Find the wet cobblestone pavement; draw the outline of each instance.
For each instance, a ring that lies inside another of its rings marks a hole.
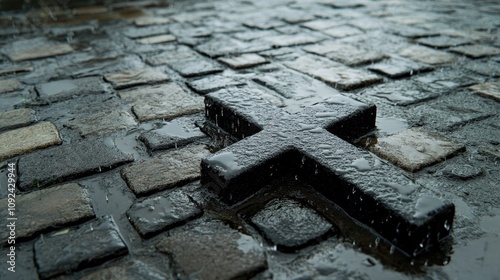
[[[0,0],[0,228],[0,279],[469,279],[500,279],[500,189],[500,81],[500,5],[496,1],[294,0],[79,2],[40,1],[34,4]]]

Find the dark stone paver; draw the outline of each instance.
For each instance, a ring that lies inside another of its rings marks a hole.
[[[107,260],[127,254],[127,248],[120,235],[119,230],[111,216],[105,216],[77,227],[55,232],[50,235],[39,238],[34,244],[35,258],[40,278],[45,279],[62,274],[68,273],[89,266],[97,265]]]
[[[426,101],[437,97],[439,92],[432,88],[422,83],[402,81],[394,81],[396,82],[387,83],[368,88],[358,93],[362,96],[379,99],[389,103],[402,106],[406,106]]]
[[[127,212],[127,215],[131,222],[139,233],[144,237],[150,237],[153,235],[180,225],[188,221],[196,218],[202,214],[202,210],[194,203],[188,195],[181,191],[174,191],[165,195],[149,198],[137,203],[133,204]]]
[[[419,43],[420,44],[425,45],[430,47],[441,48],[445,48],[458,46],[470,43],[471,41],[465,38],[456,37],[442,36],[434,36],[432,37],[424,38],[420,38],[415,41]]]
[[[154,66],[166,64],[178,61],[186,60],[190,60],[197,59],[201,57],[198,53],[186,47],[177,47],[159,54],[148,57],[146,60],[148,63]]]
[[[381,60],[385,58],[383,54],[355,47],[355,46],[340,43],[332,41],[329,41],[315,45],[309,46],[303,48],[305,51],[325,56],[329,58],[340,62],[344,64],[349,66],[353,66],[376,62]]]
[[[454,217],[454,205],[444,202],[437,203],[436,194],[420,186],[411,192],[399,192],[411,183],[399,170],[390,165],[377,161],[372,164],[373,158],[366,152],[354,147],[331,133],[337,134],[345,138],[373,128],[375,121],[375,107],[334,104],[322,104],[294,115],[288,115],[274,108],[267,102],[248,95],[243,98],[237,89],[229,89],[206,95],[206,115],[209,120],[234,136],[242,140],[202,160],[202,183],[206,183],[227,203],[232,204],[245,199],[252,195],[272,178],[283,176],[296,176],[301,180],[306,180],[320,192],[339,205],[353,217],[369,226],[385,238],[409,254],[416,255],[450,233],[450,227],[442,227],[451,223]],[[351,127],[355,122],[357,131],[343,131],[341,127]],[[430,200],[429,208],[422,210],[417,206]],[[387,182],[373,181],[377,176],[387,177]],[[257,178],[253,176],[256,172],[261,175]],[[397,226],[399,231],[391,230]],[[395,189],[393,185],[401,186]]]
[[[108,267],[85,275],[78,280],[127,280],[140,279],[161,280],[165,280],[172,279],[170,275],[165,273],[157,268],[138,260],[131,260],[125,262]]]
[[[90,200],[89,194],[77,184],[72,183],[55,187],[37,191],[22,195],[16,197],[17,218],[16,223],[16,238],[29,238],[42,231],[58,228],[86,220],[94,217],[94,212]],[[8,231],[1,231],[0,236],[3,240],[7,241]],[[0,215],[4,221],[8,218],[7,211],[3,211]],[[4,205],[7,210],[7,198],[0,200],[0,205]]]
[[[223,71],[223,68],[221,67],[215,62],[203,59],[199,59],[195,60],[185,60],[168,63],[170,67],[181,74],[182,76],[187,77],[192,77],[206,75],[221,72]]]
[[[172,235],[161,240],[156,246],[159,251],[171,256],[178,269],[179,276],[186,277],[192,275],[198,279],[216,280],[217,279],[247,279],[266,268],[267,264],[263,250],[255,240],[250,236],[228,229],[218,232],[195,231],[181,232]]]
[[[399,78],[407,76],[411,76],[418,73],[430,71],[434,69],[432,66],[407,60],[397,59],[390,59],[392,60],[383,61],[369,66],[368,69],[376,72],[381,73],[391,78]]]
[[[31,109],[22,108],[24,109],[18,109],[10,111],[0,113],[0,132],[6,130],[17,128],[29,125],[36,120],[35,113],[36,112]]]
[[[44,186],[109,170],[125,163],[133,161],[133,157],[122,152],[114,145],[105,143],[101,140],[86,140],[71,144],[67,144],[33,153],[20,158],[18,167],[19,173],[19,188],[24,191],[32,190]]]
[[[224,36],[218,36],[211,39],[211,40],[196,47],[196,50],[211,57],[216,57],[228,55],[233,55],[247,53],[252,53],[271,49],[271,45],[261,42],[256,42],[254,41],[250,42],[242,41],[228,37]]]
[[[200,177],[199,168],[199,160],[209,153],[206,149],[204,145],[198,145],[184,148],[170,152],[146,161],[139,162],[123,169],[122,175],[131,190],[137,195],[144,195],[180,185],[187,182],[196,180]]]
[[[76,96],[90,94],[100,94],[106,92],[102,78],[94,77],[88,77],[88,78],[60,80],[46,83],[36,86],[36,90],[40,98],[40,99],[51,102],[64,100],[69,99]]]
[[[470,63],[465,65],[464,68],[473,72],[489,77],[499,77],[500,75],[500,63],[497,63],[493,61],[490,61],[486,62],[482,62]]]
[[[283,199],[279,200],[274,200],[268,203],[263,210],[259,212],[251,219],[252,223],[256,225],[271,242],[286,250],[301,247],[319,238],[332,230],[332,225],[313,210],[302,205],[297,201],[289,199]]]
[[[244,85],[246,83],[242,79],[233,77],[229,77],[220,75],[216,75],[214,76],[210,76],[201,78],[196,80],[188,81],[187,85],[196,92],[200,94],[205,94],[227,87]]]

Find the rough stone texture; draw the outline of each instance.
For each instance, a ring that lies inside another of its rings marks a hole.
[[[466,69],[485,76],[492,77],[499,77],[500,75],[500,63],[492,62],[494,61],[491,61],[487,62],[479,62],[466,64],[464,68]]]
[[[283,199],[279,200],[274,200],[268,203],[265,208],[252,217],[251,222],[256,225],[271,242],[286,249],[291,249],[303,246],[316,240],[327,233],[332,229],[332,225],[321,216],[311,209],[302,205],[297,201],[289,199]]]
[[[440,36],[433,36],[435,37],[421,38],[417,39],[416,41],[417,43],[431,47],[440,48],[445,48],[457,46],[467,44],[471,41],[470,40],[463,38],[458,37]]]
[[[196,205],[188,195],[181,191],[174,191],[165,195],[149,198],[137,203],[133,204],[127,212],[127,215],[129,219],[141,236],[146,238],[166,230],[173,228],[196,218],[202,214],[202,210]]]
[[[16,238],[28,238],[48,229],[55,229],[86,220],[94,217],[94,212],[90,200],[89,194],[77,184],[72,183],[24,194],[16,197]],[[7,211],[0,212],[0,218],[5,221],[9,217]],[[0,233],[0,239],[6,241],[8,232],[2,230]],[[7,198],[0,200],[0,204],[7,210]]]
[[[284,34],[286,35],[281,35],[273,36],[262,38],[262,40],[271,44],[272,46],[277,47],[284,47],[291,46],[308,44],[317,42],[321,39],[319,38],[314,36],[301,34],[296,34],[290,35]]]
[[[244,55],[229,57],[223,57],[218,59],[218,60],[234,69],[239,69],[248,68],[259,65],[267,63],[267,60],[259,55],[255,54],[242,54]]]
[[[372,152],[409,171],[414,172],[418,171],[425,167],[444,160],[457,154],[457,153],[465,151],[465,146],[459,143],[453,142],[442,136],[420,129],[409,129],[385,138],[379,138],[377,144],[370,148]]]
[[[470,45],[454,47],[450,49],[450,51],[468,56],[474,58],[479,58],[487,56],[491,56],[500,54],[500,48],[492,47],[491,46],[474,44],[475,45]]]
[[[33,71],[33,67],[28,64],[29,65],[16,64],[10,65],[6,65],[4,64],[6,63],[2,64],[2,69],[0,69],[0,76],[8,75],[13,74]]]
[[[52,184],[97,173],[108,170],[125,163],[133,161],[132,156],[124,154],[113,144],[106,144],[99,140],[94,139],[92,140],[86,140],[71,144],[67,144],[33,153],[23,157],[19,161],[18,167],[19,177],[19,188],[24,191],[30,190]]]
[[[451,63],[457,61],[458,59],[457,57],[451,54],[441,51],[431,49],[426,47],[418,46],[411,46],[404,49],[399,52],[400,55],[411,59],[415,61],[429,64],[434,65],[438,65],[442,64]]]
[[[382,78],[378,76],[361,70],[353,69],[331,61],[317,59],[309,56],[302,56],[291,62],[286,62],[285,65],[293,69],[311,76],[325,82],[330,85],[341,90],[351,90],[382,82]]]
[[[200,176],[199,160],[208,154],[208,150],[206,150],[204,145],[197,145],[172,151],[152,159],[136,163],[126,168],[122,169],[122,176],[126,181],[130,189],[137,195],[144,195],[180,185],[187,182],[197,180]]]
[[[248,53],[252,53],[271,49],[270,45],[263,42],[246,42],[224,36],[218,36],[211,39],[211,40],[196,47],[197,50],[211,57],[217,57],[221,56]]]
[[[218,75],[214,76],[210,76],[187,82],[187,85],[196,92],[200,94],[205,94],[227,87],[244,85],[245,83],[242,79],[234,77],[230,77]]]
[[[146,16],[148,17],[143,17],[135,19],[134,22],[135,25],[140,27],[144,26],[155,25],[159,25],[166,24],[170,22],[170,19],[169,19],[165,17],[156,17]]]
[[[438,92],[434,89],[426,85],[414,81],[408,82],[403,80],[379,85],[364,90],[359,93],[362,96],[367,96],[370,98],[375,98],[396,105],[405,106],[415,104],[438,97]]]
[[[343,24],[337,21],[328,19],[329,20],[325,20],[321,19],[319,20],[315,20],[304,23],[301,25],[303,26],[310,29],[319,31],[333,27],[338,26]]]
[[[35,112],[31,109],[17,109],[10,111],[0,113],[0,132],[6,130],[17,128],[29,125],[36,120]]]
[[[369,66],[368,69],[376,72],[381,73],[391,78],[399,78],[433,70],[434,68],[429,65],[418,63],[412,61],[399,59],[390,59],[392,60],[383,61]]]
[[[50,102],[55,101],[59,101],[71,98],[75,96],[93,94],[98,94],[107,92],[101,77],[87,77],[89,78],[71,79],[54,81],[46,83],[41,84],[36,86],[36,90],[41,100],[45,100]]]
[[[57,129],[51,122],[43,122],[34,125],[5,132],[0,134],[0,143],[3,143],[0,147],[0,160],[2,160],[30,152],[34,150],[40,149],[59,144],[62,142]]]
[[[69,44],[61,43],[57,43],[52,45],[42,46],[39,48],[34,48],[23,50],[9,52],[5,54],[12,60],[16,62],[38,59],[54,56],[60,55],[68,53],[73,52],[73,48]]]
[[[469,89],[478,94],[482,96],[495,99],[495,100],[500,101],[500,82],[489,82],[487,83],[481,84],[477,84],[469,87]]]
[[[353,66],[376,62],[386,57],[383,54],[355,47],[356,46],[329,41],[315,45],[309,46],[303,48],[305,51],[325,56],[329,58],[340,62],[344,64],[349,66]]]
[[[470,165],[466,164],[448,164],[442,171],[443,174],[448,177],[456,179],[467,180],[472,179],[481,175],[482,175],[483,171],[480,167]]]
[[[201,118],[184,117],[180,117],[164,124],[161,128],[156,129],[143,133],[139,137],[139,139],[144,142],[150,151],[162,150],[166,149],[182,147],[195,141],[206,137],[195,124],[195,120],[201,121]]]
[[[57,232],[39,239],[34,243],[35,259],[37,265],[40,278],[44,279],[71,272],[89,266],[97,265],[109,259],[127,254],[127,248],[120,235],[119,230],[111,216],[105,216],[75,228],[71,228]]]
[[[0,94],[6,93],[18,90],[21,90],[23,87],[22,83],[20,83],[18,79],[7,79],[3,80],[0,80]]]
[[[172,35],[168,34],[164,34],[166,35],[158,35],[149,37],[141,38],[136,41],[142,44],[156,44],[172,42],[176,40],[176,37]]]
[[[109,73],[103,76],[105,79],[112,84],[114,89],[121,89],[134,86],[152,83],[156,83],[168,81],[170,79],[168,75],[156,69],[147,68],[143,69],[135,69],[117,73]]]
[[[140,88],[127,91],[120,92],[119,95],[124,101],[132,103],[132,109],[134,113],[140,121],[144,121],[156,119],[162,119],[169,120],[179,116],[191,114],[199,112],[203,110],[203,106],[202,99],[191,95],[185,92],[182,88],[175,84],[171,83],[169,84],[145,87]]]
[[[181,232],[165,238],[160,241],[156,246],[160,252],[170,255],[174,261],[180,275],[184,277],[188,277],[193,276],[197,279],[215,280],[222,279],[247,279],[266,268],[267,264],[263,250],[255,240],[251,237],[233,230],[226,230],[220,233],[206,233],[194,231]]]
[[[116,131],[121,130],[128,130],[136,126],[137,124],[134,118],[131,114],[124,110],[118,109],[113,110],[100,112],[83,118],[70,121],[65,124],[65,126],[79,131],[80,135],[84,136],[92,134],[97,135],[102,135],[107,133]]]
[[[146,61],[150,64],[154,66],[166,64],[178,61],[186,60],[190,60],[197,59],[201,57],[198,53],[186,47],[178,47],[147,58]]]
[[[335,38],[340,38],[349,36],[358,35],[363,33],[362,31],[356,28],[351,26],[344,25],[342,26],[338,26],[323,30],[322,31],[322,32],[331,36]]]
[[[159,280],[165,280],[172,279],[171,276],[156,268],[141,261],[135,260],[130,260],[125,262],[101,269],[97,271],[89,273],[78,279],[80,280],[134,280],[138,279]]]
[[[178,72],[185,77],[193,77],[221,72],[224,70],[219,65],[212,61],[207,60],[203,59],[199,59],[195,60],[187,60],[172,62],[168,65],[173,69]]]

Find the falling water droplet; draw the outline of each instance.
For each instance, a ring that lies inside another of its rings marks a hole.
[[[391,255],[394,254],[394,253],[396,249],[397,248],[393,245],[391,245],[390,249],[390,253]]]

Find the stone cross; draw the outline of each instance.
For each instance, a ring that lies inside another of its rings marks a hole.
[[[415,256],[431,247],[451,232],[455,210],[454,205],[437,198],[437,194],[428,188],[414,183],[399,169],[382,161],[370,153],[348,143],[344,140],[362,135],[375,127],[376,109],[375,105],[367,105],[339,95],[295,114],[288,113],[255,94],[250,88],[229,88],[207,95],[205,99],[205,112],[208,122],[241,140],[202,160],[201,165],[202,183],[213,189],[226,204],[234,204],[249,198],[274,178],[289,177],[306,182],[327,198],[341,207],[348,215],[364,224],[407,254]]]

